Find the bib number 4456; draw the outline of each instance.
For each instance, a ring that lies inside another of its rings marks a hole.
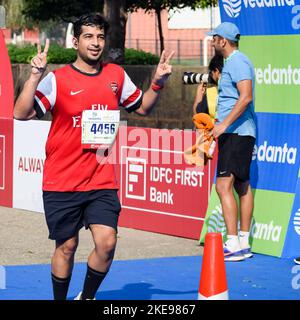
[[[101,123],[99,124],[92,124],[91,128],[91,132],[93,132],[95,134],[99,133],[102,134],[114,134],[116,130],[116,124],[114,123],[104,123],[106,124]]]

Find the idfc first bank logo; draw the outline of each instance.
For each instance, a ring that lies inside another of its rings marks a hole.
[[[290,7],[295,5],[295,0],[222,0],[224,10],[229,17],[232,18],[237,18],[240,14],[242,10],[242,6],[244,5],[245,9],[265,8],[269,8],[280,7],[290,6]]]

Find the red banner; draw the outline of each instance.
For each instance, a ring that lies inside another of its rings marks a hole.
[[[8,55],[2,31],[0,29],[0,205],[12,207],[12,176],[13,148],[13,99],[14,95],[13,88],[13,81],[10,61]]]
[[[119,160],[121,164],[119,173],[120,185],[119,194],[122,206],[122,211],[119,225],[123,226],[172,235],[195,239],[199,239],[207,207],[214,175],[216,162],[216,155],[204,168],[198,168],[185,163],[183,155],[184,150],[190,147],[195,138],[195,133],[190,131],[158,129],[121,127],[119,137]]]

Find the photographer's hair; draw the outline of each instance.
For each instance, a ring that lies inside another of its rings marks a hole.
[[[231,47],[238,48],[239,46],[239,44],[240,34],[237,34],[236,37],[236,41],[231,40],[227,39],[225,40],[227,40]]]
[[[227,41],[230,45],[231,47],[238,48],[239,46],[239,42],[230,40],[227,39]]]
[[[95,26],[101,28],[99,29],[104,29],[105,37],[107,34],[107,32],[109,28],[109,24],[108,23],[102,15],[98,13],[93,13],[91,14],[86,14],[81,16],[73,23],[74,29],[74,37],[78,39],[79,39],[80,36],[82,32],[82,26]]]
[[[211,59],[208,67],[209,71],[213,71],[217,69],[220,72],[222,72],[223,67],[224,63],[224,59],[222,55],[217,54],[215,55],[214,55],[212,59]]]

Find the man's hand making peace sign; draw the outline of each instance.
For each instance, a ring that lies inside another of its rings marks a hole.
[[[32,58],[31,60],[32,74],[44,74],[42,73],[46,70],[47,64],[47,55],[49,48],[49,39],[46,39],[46,41],[45,46],[43,51],[41,50],[41,46],[39,43],[37,46],[37,55]]]
[[[164,50],[161,55],[160,60],[155,73],[153,81],[156,84],[162,87],[164,87],[163,86],[165,82],[171,74],[172,72],[172,66],[170,65],[170,61],[174,54],[174,51],[171,52],[169,56],[166,56],[166,54]]]
[[[149,89],[144,93],[141,106],[135,112],[141,115],[147,115],[151,110],[155,104],[158,99],[159,94],[158,94],[163,87],[168,78],[172,72],[172,66],[170,65],[170,61],[174,54],[173,50],[168,57],[164,51],[163,51],[156,69],[152,82]]]

